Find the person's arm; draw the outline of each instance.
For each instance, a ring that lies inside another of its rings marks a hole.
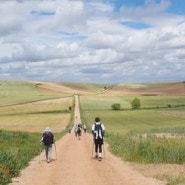
[[[43,143],[44,136],[44,132],[41,139],[40,138],[40,143]]]
[[[95,127],[93,123],[92,128],[92,134],[94,134],[94,127]]]
[[[96,136],[95,127],[95,122],[92,126],[92,132],[94,141]]]
[[[103,137],[104,137],[105,131],[105,126],[102,124],[101,123]]]

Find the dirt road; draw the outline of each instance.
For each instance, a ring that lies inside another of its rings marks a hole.
[[[53,159],[51,163],[46,163],[45,158],[44,152],[39,156],[35,158],[31,161],[29,166],[21,172],[21,176],[13,179],[12,185],[76,185],[74,184],[81,185],[165,185],[165,183],[152,178],[147,178],[140,174],[118,158],[117,158],[110,153],[107,148],[107,144],[105,147],[104,157],[102,161],[98,161],[92,157],[92,135],[83,133],[80,140],[77,139],[74,134],[74,130],[72,130],[71,134],[67,134],[61,139],[56,142],[57,154],[53,146]],[[75,96],[76,103],[75,104],[75,119],[74,124],[77,124],[81,122],[80,118],[78,102],[78,96]]]

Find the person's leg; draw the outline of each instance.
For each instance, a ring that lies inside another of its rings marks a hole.
[[[97,159],[98,155],[98,142],[95,138],[95,143],[94,141],[95,145],[95,156]]]
[[[98,159],[101,160],[102,158],[102,146],[103,142],[101,138],[98,143],[98,147],[99,151]]]
[[[47,162],[50,162],[51,161],[52,149],[52,145],[49,145],[48,148],[48,155]]]
[[[82,131],[78,131],[78,138],[80,141],[81,132]]]
[[[48,160],[48,155],[49,147],[45,145],[45,150],[46,160]]]

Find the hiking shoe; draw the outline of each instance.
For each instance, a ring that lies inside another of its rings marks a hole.
[[[101,161],[102,159],[102,157],[98,157],[98,160]]]
[[[50,163],[50,160],[48,158],[47,163]]]

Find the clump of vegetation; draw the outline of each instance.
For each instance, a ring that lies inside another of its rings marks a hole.
[[[166,137],[158,137],[154,134],[149,133],[147,134],[142,134],[138,133],[132,134],[130,133],[123,136],[116,134],[118,135],[108,135],[108,141],[110,142],[111,150],[114,154],[118,155],[121,157],[125,160],[134,162],[149,163],[164,163],[181,164],[185,163],[185,141],[183,137],[174,137],[170,138]]]
[[[139,99],[137,98],[135,98],[131,103],[132,109],[139,109],[141,107],[141,103]]]
[[[111,105],[113,106],[111,106],[113,110],[120,110],[121,108],[121,104],[117,103],[113,104]]]
[[[116,155],[127,161],[141,163],[150,164],[154,163],[155,164],[180,164],[184,165],[185,161],[185,142],[184,138],[185,128],[177,128],[173,129],[175,130],[171,129],[172,137],[165,137],[165,132],[164,135],[163,137],[158,137],[157,134],[148,132],[148,133],[130,132],[129,134],[124,135],[116,134],[118,135],[112,134],[106,134],[107,140],[109,144],[110,150]],[[170,174],[159,178],[162,180],[166,180],[169,185],[176,185],[185,182],[184,176],[183,174],[175,177]],[[170,130],[167,128],[166,133]],[[172,134],[177,133],[174,135]]]
[[[40,135],[36,134],[31,134],[19,132],[15,132],[1,131],[0,129],[0,140],[1,144],[0,157],[0,184],[2,185],[6,185],[6,184],[11,182],[11,178],[16,176],[19,175],[21,169],[28,165],[28,162],[35,156],[39,154],[39,150],[38,146]]]

